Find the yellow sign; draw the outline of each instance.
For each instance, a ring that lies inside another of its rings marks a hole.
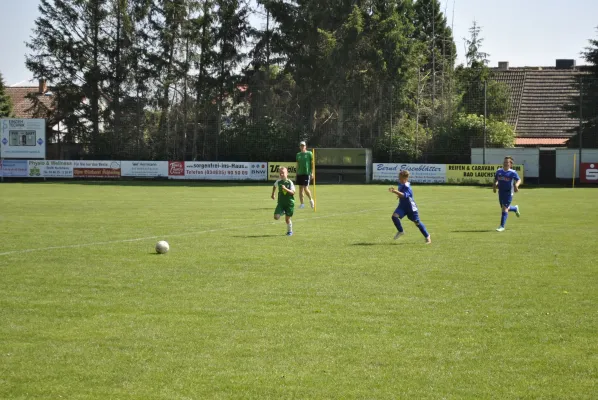
[[[494,164],[448,164],[447,166],[446,173],[447,183],[467,183],[488,184],[492,184],[494,181],[496,171],[500,168],[502,168],[502,165]],[[517,172],[523,183],[524,175],[524,169],[523,165],[514,165],[513,169]]]
[[[288,178],[295,182],[296,180],[296,162],[268,162],[268,181],[275,181],[280,178],[279,171],[281,167],[287,167],[288,171]]]

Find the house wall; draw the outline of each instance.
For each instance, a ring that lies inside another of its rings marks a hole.
[[[531,178],[539,178],[539,148],[487,148],[485,151],[485,164],[502,164],[505,156],[510,156],[514,158],[515,164],[522,164],[524,167],[524,176]],[[483,159],[483,148],[471,148],[471,164],[484,164]]]
[[[574,154],[575,156],[575,177],[579,179],[579,149],[556,149],[556,177],[560,179],[572,179],[574,166]],[[598,149],[582,149],[581,162],[587,163],[591,163],[593,162],[598,163]]]

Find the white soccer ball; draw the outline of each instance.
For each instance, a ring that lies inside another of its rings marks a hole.
[[[157,243],[155,247],[157,253],[162,254],[167,253],[169,250],[169,245],[167,242],[162,240],[162,241],[157,242]]]

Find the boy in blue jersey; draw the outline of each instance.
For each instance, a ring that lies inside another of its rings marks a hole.
[[[409,171],[405,170],[399,172],[399,181],[398,190],[393,187],[388,188],[389,192],[396,194],[399,199],[399,203],[392,216],[392,220],[398,232],[396,234],[394,238],[396,240],[405,234],[400,220],[405,216],[410,220],[416,224],[422,234],[425,238],[427,244],[431,243],[430,235],[427,231],[425,225],[420,221],[417,206],[414,200],[413,193],[409,181]]]
[[[499,228],[495,229],[499,232],[504,232],[506,221],[508,216],[508,212],[515,212],[518,218],[520,215],[519,205],[511,206],[514,192],[518,192],[521,180],[516,171],[512,169],[513,160],[510,156],[504,157],[503,168],[499,168],[495,174],[495,179],[493,187],[494,194],[498,189],[499,201],[501,208],[501,222]]]

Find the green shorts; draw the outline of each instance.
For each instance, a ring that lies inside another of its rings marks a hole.
[[[287,205],[285,206],[278,204],[274,212],[275,215],[288,215],[286,216],[292,217],[294,213],[294,204]]]

